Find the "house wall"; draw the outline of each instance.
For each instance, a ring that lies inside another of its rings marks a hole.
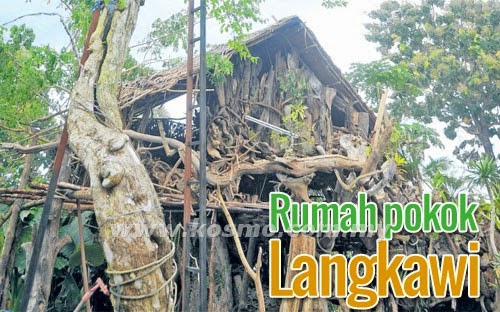
[[[215,89],[207,98],[210,112],[209,153],[215,159],[230,156],[235,149],[249,141],[259,142],[255,157],[263,158],[269,153],[276,155],[284,155],[309,156],[321,153],[321,149],[332,152],[338,144],[336,142],[341,134],[354,130],[358,126],[360,113],[353,109],[348,99],[331,87],[324,86],[299,58],[297,51],[285,45],[274,49],[268,45],[261,45],[252,52],[260,58],[256,64],[233,55],[234,70],[232,76],[227,77],[222,84],[211,86]],[[245,120],[245,115],[249,115],[262,121],[290,131],[298,135],[298,139],[292,139],[288,136],[254,123]]]

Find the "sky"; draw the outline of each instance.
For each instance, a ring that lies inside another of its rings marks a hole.
[[[366,13],[377,8],[383,0],[350,0],[348,7],[327,10],[321,6],[321,0],[306,1],[302,0],[267,0],[261,7],[262,16],[267,19],[269,24],[276,20],[293,15],[298,15],[315,34],[322,45],[343,72],[347,71],[351,63],[372,61],[377,58],[375,46],[365,41],[363,24],[370,21]],[[141,9],[136,29],[132,39],[132,44],[137,43],[146,37],[151,24],[156,18],[165,18],[186,7],[183,0],[146,0],[145,6]],[[56,48],[68,45],[69,41],[57,17],[53,16],[34,16],[21,19],[16,24],[25,23],[34,28],[37,36],[37,43],[47,43]],[[0,11],[0,25],[22,15],[40,12],[56,12],[66,15],[65,11],[58,7],[59,0],[32,0],[28,3],[24,0],[0,0],[2,4]],[[207,42],[215,44],[224,42],[228,37],[221,36],[218,30],[208,28],[207,33]],[[258,25],[256,29],[264,27],[267,25]]]
[[[346,72],[352,63],[364,63],[376,60],[379,56],[375,45],[366,41],[364,37],[366,31],[363,24],[370,22],[368,13],[379,6],[384,0],[350,0],[348,6],[344,8],[325,9],[321,5],[321,0],[267,0],[261,7],[262,16],[271,24],[276,20],[293,15],[299,16],[313,32],[322,46],[342,72]],[[131,45],[141,42],[146,36],[153,21],[158,18],[165,18],[187,6],[183,0],[147,0],[140,12],[135,32],[132,38]],[[50,45],[57,49],[69,45],[69,40],[62,27],[58,17],[50,16],[33,16],[17,21],[16,24],[25,23],[35,30],[37,43]],[[56,12],[66,15],[65,11],[58,7],[59,0],[32,0],[28,3],[24,0],[0,0],[1,5],[0,14],[0,25],[17,17],[35,12]],[[446,139],[442,133],[443,124],[436,123],[432,125],[440,132],[445,149],[431,148],[427,155],[436,158],[440,156],[452,156],[453,149],[456,144]],[[220,34],[217,28],[209,22],[207,32],[207,43],[212,44],[224,43],[229,38]],[[500,144],[496,140],[495,147],[496,153],[500,153]],[[267,25],[256,25],[255,30],[265,27]],[[464,133],[459,133],[459,139],[465,137]],[[183,112],[174,112],[173,115],[179,115]]]

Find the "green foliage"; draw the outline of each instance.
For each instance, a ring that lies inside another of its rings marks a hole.
[[[21,229],[19,237],[16,241],[15,249],[14,267],[10,274],[10,309],[15,311],[22,293],[19,291],[24,283],[23,279],[27,269],[26,264],[26,256],[22,245],[32,242],[33,232],[36,228],[39,222],[42,210],[41,207],[36,207],[29,210],[22,210],[20,216],[20,222]],[[80,297],[80,288],[73,279],[76,278],[80,279],[79,266],[69,267],[69,263],[68,259],[74,252],[75,248],[75,244],[68,244],[62,248],[60,254],[56,259],[54,277],[57,282],[60,277],[60,283],[54,287],[64,287],[55,297],[54,305],[57,311],[63,311],[72,310],[78,302]],[[104,262],[98,259],[102,253],[95,245],[97,241],[96,233],[91,233],[85,239],[86,245],[92,246],[88,251],[96,253],[88,258],[93,260],[89,265],[100,265]],[[72,222],[67,224],[63,221],[61,231],[62,236],[72,226],[72,232],[78,233],[77,225],[75,218],[71,218]],[[1,250],[3,239],[3,230],[7,227],[8,221],[0,230],[0,248]],[[85,223],[93,218],[89,212],[83,214]],[[8,210],[8,206],[4,205],[0,205],[0,212],[5,214]]]
[[[244,36],[238,36],[228,41],[228,47],[235,51],[239,54],[240,58],[244,60],[249,60],[253,63],[255,63],[258,61],[258,57],[252,56],[252,55],[247,46],[243,43],[244,39]]]
[[[299,72],[291,70],[278,78],[279,86],[281,93],[281,98],[284,99],[283,104],[283,109],[284,115],[282,118],[283,125],[287,129],[300,137],[301,143],[312,144],[311,140],[315,140],[311,136],[311,129],[306,125],[305,117],[307,106],[304,101],[304,99],[307,94],[309,86],[307,79]],[[284,146],[291,151],[296,143],[289,136],[274,134],[280,146]]]
[[[282,93],[282,98],[287,98],[292,103],[303,102],[303,98],[308,88],[308,83],[305,77],[296,71],[290,70],[282,76],[278,78],[280,90]]]
[[[64,50],[58,52],[47,46],[37,46],[33,44],[35,37],[33,30],[23,25],[19,26],[13,26],[9,29],[0,26],[0,142],[17,142],[25,144],[30,134],[30,127],[34,121],[49,114],[49,106],[57,109],[58,103],[53,99],[59,87],[69,89],[74,79],[74,70],[77,66],[72,53]],[[14,186],[22,171],[23,158],[13,153],[5,151],[0,151],[0,186]],[[40,154],[35,157],[35,169],[47,162],[44,155]],[[51,126],[51,121],[37,122],[36,126],[43,128]]]
[[[284,117],[284,120],[289,122],[298,123],[303,121],[305,117],[305,113],[307,109],[307,106],[301,101],[290,104],[290,115]]]
[[[35,119],[46,115],[50,101],[48,94],[49,88],[57,85],[65,87],[69,87],[73,81],[67,70],[73,66],[72,57],[67,51],[59,53],[47,46],[33,46],[34,34],[32,30],[23,26],[14,26],[8,31],[4,28],[0,28],[0,82],[0,109],[3,113],[0,117],[0,122],[3,126],[11,128],[22,128]],[[7,40],[4,39],[8,33]]]
[[[256,62],[257,58],[253,56],[248,48],[244,43],[245,35],[252,29],[253,23],[261,23],[265,21],[260,17],[260,11],[259,7],[263,0],[241,0],[237,1],[229,0],[213,0],[207,2],[207,14],[208,18],[213,18],[219,25],[221,33],[227,33],[231,34],[233,38],[228,41],[228,46],[239,54],[241,58]],[[187,49],[187,29],[188,17],[187,12],[184,10],[170,16],[164,20],[158,19],[153,22],[151,31],[145,40],[144,46],[140,51],[150,53],[154,59],[161,59],[164,52],[169,49],[175,52],[180,49]],[[211,59],[206,59],[216,68],[222,68],[222,72],[214,74],[214,80],[219,81],[225,72],[229,72],[226,60],[212,57]],[[222,61],[221,65],[216,65],[216,63]]]
[[[449,158],[445,157],[441,157],[435,158],[430,157],[430,158],[427,164],[422,168],[422,172],[424,176],[429,177],[433,177],[435,173],[440,172],[445,172],[449,170],[452,165],[452,162]]]
[[[286,127],[293,132],[298,130],[303,124],[305,113],[307,107],[304,102],[304,97],[308,88],[308,83],[304,76],[300,75],[298,72],[290,70],[281,77],[278,77],[279,85],[281,93],[281,98],[285,98],[287,103],[289,112],[283,117],[283,121]]]
[[[361,90],[365,95],[368,102],[373,108],[377,107],[384,89],[389,89],[393,91],[395,97],[403,96],[407,94],[413,96],[417,96],[421,95],[421,90],[417,87],[415,78],[405,65],[393,65],[387,60],[377,61],[366,64],[356,63],[351,66],[350,71],[347,76],[351,83]]]
[[[233,73],[233,64],[227,56],[217,53],[208,52],[206,55],[206,60],[207,68],[210,69],[209,76],[210,81],[214,85],[220,85],[224,82],[225,76],[232,75]]]
[[[498,252],[495,256],[495,260],[493,262],[492,260],[492,265],[495,271],[498,272],[500,269],[500,255]],[[498,279],[498,274],[497,277],[497,283],[493,285],[493,287],[498,289],[500,286],[500,281]]]
[[[20,299],[22,293],[19,291],[24,283],[23,278],[27,271],[26,262],[26,257],[24,249],[22,247],[24,244],[31,243],[33,236],[33,229],[39,222],[41,214],[41,207],[36,207],[29,210],[25,210],[21,211],[19,219],[21,219],[17,226],[20,227],[20,232],[18,237],[15,241],[15,245],[13,246],[14,256],[14,267],[10,273],[10,287],[9,291],[10,295],[10,308],[15,311],[16,310],[16,306]],[[4,234],[7,229],[9,222],[6,222],[3,226]],[[2,238],[3,240],[3,233]]]
[[[79,303],[80,299],[80,289],[77,283],[71,274],[68,274],[64,279],[59,285],[61,290],[54,303],[54,307],[56,311],[71,311]]]
[[[219,23],[221,32],[224,33],[229,33],[233,35],[233,39],[228,41],[228,46],[239,54],[242,59],[248,59],[253,62],[257,62],[257,58],[253,57],[247,46],[244,44],[245,34],[251,31],[253,23],[263,23],[265,20],[261,18],[259,5],[265,0],[241,0],[237,1],[231,0],[212,0],[207,2],[208,10],[208,15],[213,18]]]
[[[326,8],[331,9],[337,7],[343,7],[347,6],[348,2],[347,0],[322,0],[322,6]]]
[[[466,177],[469,181],[469,186],[477,186],[484,187],[489,189],[493,195],[500,192],[500,171],[496,160],[487,156],[485,156],[479,160],[473,160],[469,165],[469,170],[468,168],[469,175]]]
[[[464,184],[462,178],[456,177],[444,171],[439,170],[434,172],[434,174],[430,176],[429,184],[433,191],[433,192],[438,194],[442,201],[448,201],[452,200],[457,197],[458,193],[464,189]]]
[[[118,0],[118,10],[123,11],[126,7],[126,0]]]
[[[41,121],[39,119],[64,108],[61,103],[69,95],[62,90],[70,90],[74,81],[78,67],[75,56],[72,51],[63,50],[57,51],[48,46],[39,46],[34,44],[35,36],[33,31],[25,26],[13,26],[9,29],[0,26],[0,141],[27,144],[35,128],[43,130],[56,125],[55,121],[51,120]],[[23,283],[23,277],[26,272],[26,257],[22,244],[32,242],[33,232],[39,222],[41,210],[40,206],[20,212],[21,231],[14,247],[15,252],[14,267],[10,275],[10,308],[15,310],[20,296]],[[0,151],[0,186],[17,186],[18,180],[23,168],[24,161],[23,157],[10,151]],[[54,156],[51,152],[35,154],[32,175],[38,175],[35,180],[44,182],[43,176],[40,175],[40,171],[47,172]],[[68,6],[80,7],[81,11],[75,10],[71,24],[73,31],[80,23],[89,24],[83,21],[83,16],[90,17],[90,6],[84,8],[86,1],[67,1]],[[68,265],[68,258],[62,254],[56,259],[56,266],[54,277],[57,285],[57,277],[62,275],[64,279],[72,278]],[[53,140],[57,130],[56,126],[54,133],[46,132],[41,140]],[[80,297],[80,287],[69,297],[74,301]],[[3,245],[5,225],[0,231],[1,240]],[[67,301],[68,299],[55,295],[54,300]],[[71,305],[57,310],[69,310],[75,307]],[[95,234],[92,234],[92,242],[95,241]],[[87,2],[93,5],[93,0]],[[68,283],[67,288],[72,289]]]
[[[78,48],[83,49],[84,44],[85,40],[87,34],[91,23],[92,13],[91,9],[94,5],[95,1],[93,0],[65,0],[63,7],[69,11],[70,17],[68,25],[70,31],[74,34]]]
[[[367,39],[378,44],[378,49],[391,66],[397,66],[403,70],[403,79],[422,91],[423,97],[416,93],[395,88],[398,100],[391,104],[392,113],[401,116],[409,116],[429,124],[433,117],[449,125],[445,133],[451,140],[456,136],[456,129],[461,128],[471,135],[474,139],[463,141],[464,146],[456,150],[456,154],[464,156],[464,147],[469,145],[475,148],[483,147],[489,156],[494,157],[490,138],[499,135],[500,116],[497,106],[499,101],[498,94],[500,65],[498,52],[500,48],[500,2],[492,0],[487,1],[471,0],[455,0],[447,1],[425,0],[418,3],[389,1],[384,2],[379,9],[370,13],[373,23],[367,25],[369,32]]]
[[[494,200],[493,204],[490,202],[483,200],[481,200],[479,204],[478,215],[478,221],[480,222],[484,220],[491,220],[491,213],[494,206],[495,204],[496,206],[494,207],[500,207],[500,194],[497,194],[497,195]],[[495,223],[497,230],[500,230],[500,217],[498,209],[495,213],[496,216]]]
[[[85,245],[85,251],[87,262],[90,266],[97,267],[103,265],[105,262],[105,258],[103,250],[100,244],[92,244],[90,245]],[[78,247],[71,255],[67,262],[70,267],[77,267],[81,266],[81,249]]]
[[[81,252],[80,248],[78,222],[77,218],[70,214],[63,212],[59,233],[60,237],[67,236],[71,238],[71,242],[61,248],[55,263],[53,285],[51,300],[54,306],[57,311],[62,311],[73,310],[81,297],[81,290],[83,287],[81,277]],[[83,233],[83,237],[87,260],[90,270],[91,277],[97,274],[102,274],[105,265],[104,254],[98,240],[98,232],[88,225],[95,225],[95,217],[93,213],[89,212],[82,212]]]
[[[387,151],[388,157],[393,157],[398,160],[399,166],[403,171],[406,178],[418,184],[421,179],[420,172],[419,171],[424,159],[424,151],[432,146],[444,147],[440,141],[438,133],[434,130],[421,124],[413,123],[411,124],[397,124],[395,125],[388,144]]]
[[[476,186],[486,188],[489,196],[489,204],[486,205],[486,209],[482,208],[483,212],[486,210],[490,210],[490,221],[495,223],[496,227],[500,225],[500,220],[499,220],[497,207],[500,207],[499,203],[500,201],[500,171],[496,160],[486,155],[479,160],[472,160],[469,165],[467,180],[469,181],[469,186]]]
[[[275,143],[281,149],[289,149],[291,145],[293,142],[290,141],[292,140],[289,136],[276,132],[272,132],[270,136],[271,141]]]
[[[151,54],[152,58],[161,59],[163,51],[168,48],[173,50],[175,52],[181,49],[187,49],[187,29],[188,17],[186,11],[184,10],[170,16],[166,20],[156,19],[152,25],[152,31],[147,36],[145,40],[145,46],[139,50]]]
[[[5,216],[9,210],[9,206],[4,204],[1,204],[0,202],[0,219],[4,217],[2,216]],[[5,224],[7,223],[4,223],[4,226],[0,226],[0,252],[3,248],[4,240],[5,239],[4,234],[4,230],[3,230],[6,225]]]
[[[208,15],[216,20],[220,24],[220,28],[223,33],[231,33],[237,36],[242,36],[250,31],[253,23],[261,23],[265,21],[260,16],[260,5],[265,0],[241,0],[237,1],[231,0],[212,0],[207,2],[208,10]]]
[[[130,50],[129,50],[126,58],[124,64],[124,70],[122,75],[122,79],[126,81],[132,81],[139,77],[149,75],[153,73],[153,70],[149,68],[138,63],[136,59],[130,54]]]
[[[442,201],[447,201],[448,199],[444,190],[446,178],[440,171],[437,171],[434,175],[431,181],[431,186],[433,190],[434,191],[438,191],[440,192],[440,196]]]

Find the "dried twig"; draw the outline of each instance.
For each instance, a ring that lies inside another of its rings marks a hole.
[[[238,253],[247,274],[251,277],[255,284],[256,288],[256,293],[258,301],[259,308],[259,312],[265,312],[265,304],[262,286],[260,278],[259,267],[260,269],[261,263],[262,250],[260,248],[256,266],[257,272],[254,271],[250,266],[246,258],[237,232],[236,227],[229,212],[223,199],[219,186],[217,189],[217,196],[225,216],[230,226],[231,231]]]

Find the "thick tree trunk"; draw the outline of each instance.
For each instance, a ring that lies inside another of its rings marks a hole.
[[[100,229],[100,236],[108,266],[112,294],[112,301],[118,311],[172,311],[175,301],[172,279],[175,272],[175,262],[172,256],[174,251],[167,230],[158,197],[146,171],[125,134],[121,130],[121,123],[117,100],[117,89],[129,41],[134,29],[139,9],[139,1],[127,0],[125,9],[115,11],[109,33],[103,38],[104,25],[107,13],[102,15],[97,28],[90,42],[90,56],[74,88],[68,118],[68,127],[70,138],[70,146],[82,161],[90,177],[95,213]],[[94,114],[94,99],[98,104],[105,122],[100,122]]]
[[[61,248],[70,241],[63,239],[59,239],[59,233],[60,217],[64,201],[63,199],[58,198],[53,200],[51,215],[46,230],[45,236],[42,247],[43,252],[40,255],[39,265],[36,270],[33,285],[28,304],[28,311],[45,311],[49,308],[48,303],[51,290],[52,274],[56,258]],[[63,158],[60,174],[60,181],[66,181],[70,178],[71,169],[69,163],[69,158],[67,154]]]
[[[291,283],[293,278],[298,272],[291,269],[292,260],[299,255],[310,255],[315,257],[316,253],[316,241],[315,237],[299,234],[299,235],[291,237],[290,246],[285,284],[287,288],[291,287]],[[280,308],[280,312],[327,312],[328,308],[325,299],[321,298],[309,298],[299,298],[283,299]],[[301,178],[291,178],[278,175],[279,180],[289,189],[291,190],[293,199],[298,202],[312,202],[308,195],[308,186],[315,175],[312,174]]]
[[[305,254],[315,256],[316,252],[316,238],[300,234],[291,238],[290,245],[290,251],[288,257],[289,262],[288,265],[285,283],[285,287],[290,287],[292,279],[299,272],[290,270],[291,260],[297,256]],[[283,299],[280,308],[280,312],[327,312],[328,308],[325,299],[321,298],[309,298],[297,298]]]

